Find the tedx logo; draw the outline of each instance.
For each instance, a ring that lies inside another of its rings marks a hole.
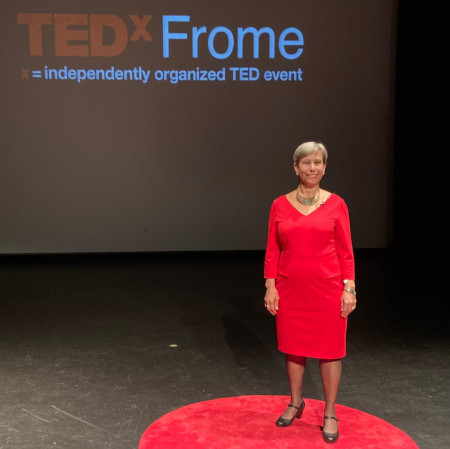
[[[17,18],[17,23],[28,27],[29,47],[29,55],[34,56],[42,56],[49,53],[53,49],[49,44],[47,49],[43,38],[46,26],[52,28],[54,39],[54,56],[84,56],[111,57],[120,55],[127,47],[129,42],[136,42],[140,40],[151,43],[153,39],[148,30],[148,26],[152,18],[151,15],[138,15],[130,14],[127,21],[115,15],[109,14],[73,14],[51,13],[18,13]],[[105,40],[106,31],[113,32],[113,39]]]

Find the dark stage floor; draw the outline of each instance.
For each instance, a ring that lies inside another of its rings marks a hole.
[[[1,310],[0,317],[0,449],[35,449],[137,449],[139,439],[151,422],[168,412],[190,403],[227,396],[288,394],[283,357],[276,349],[274,322],[263,306],[262,252],[226,253],[66,256],[3,256],[0,277]],[[444,449],[450,447],[449,378],[449,332],[442,276],[447,271],[445,267],[430,267],[425,258],[419,262],[411,255],[391,250],[356,250],[359,307],[349,322],[348,355],[344,360],[344,374],[338,403],[378,416],[403,430],[423,449]],[[305,396],[315,399],[323,399],[316,361],[310,360],[305,382]]]

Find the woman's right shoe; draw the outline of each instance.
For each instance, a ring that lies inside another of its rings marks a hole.
[[[303,399],[302,402],[299,407],[289,403],[288,407],[294,408],[298,410],[294,417],[292,419],[284,418],[281,416],[277,419],[276,424],[276,426],[281,427],[286,427],[291,425],[295,418],[300,419],[302,416],[304,408],[305,408],[305,403]]]

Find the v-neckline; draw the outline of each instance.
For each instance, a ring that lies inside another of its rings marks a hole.
[[[321,208],[323,204],[324,204],[330,199],[333,194],[334,193],[330,193],[330,194],[322,204],[318,206],[312,211],[310,213],[306,214],[303,213],[299,210],[295,206],[289,199],[287,195],[287,194],[284,196],[286,200],[293,209],[298,212],[301,216],[306,217],[307,217],[313,214],[319,209]]]

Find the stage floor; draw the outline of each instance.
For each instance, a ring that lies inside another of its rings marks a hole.
[[[65,256],[2,256],[0,274],[0,447],[16,449],[47,449],[51,447],[69,449],[137,449],[141,437],[150,424],[165,414],[189,404],[220,398],[255,395],[287,395],[289,391],[284,368],[284,357],[277,351],[274,322],[263,306],[262,252]],[[347,354],[338,403],[381,418],[409,435],[421,449],[436,449],[450,447],[449,379],[450,353],[448,320],[444,307],[449,295],[443,289],[446,267],[436,267],[407,253],[390,250],[356,250],[358,307],[349,322]],[[308,359],[304,391],[306,398],[321,400],[322,394],[317,362]]]

